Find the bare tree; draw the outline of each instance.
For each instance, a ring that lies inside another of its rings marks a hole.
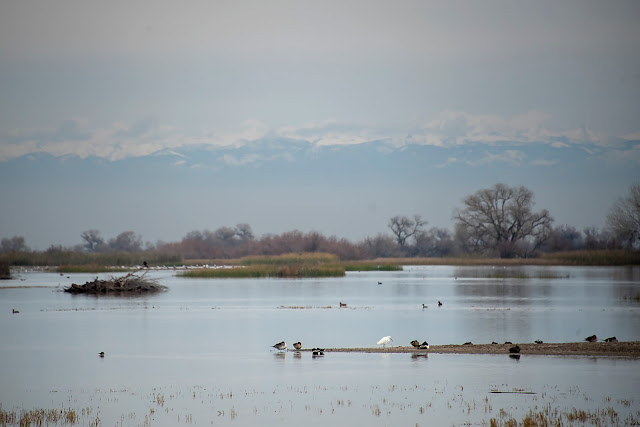
[[[420,232],[427,222],[422,220],[420,215],[414,215],[413,220],[405,216],[395,216],[390,219],[388,225],[395,237],[396,242],[400,248],[404,250],[407,243],[407,239],[419,232]]]
[[[434,257],[442,257],[452,255],[454,248],[454,242],[450,232],[446,229],[433,227],[427,231],[417,233],[415,236],[415,244],[414,248],[415,256]]]
[[[253,240],[254,239],[254,235],[251,226],[247,223],[240,223],[236,225],[236,234],[240,240],[244,242]]]
[[[393,257],[402,256],[398,246],[392,237],[388,235],[379,234],[374,237],[368,237],[364,240],[364,244],[371,258],[386,257]]]
[[[126,231],[121,233],[114,239],[110,239],[109,246],[113,251],[135,252],[142,250],[142,237],[138,235],[133,231]]]
[[[546,243],[544,245],[543,251],[550,252],[564,251],[581,249],[584,245],[583,235],[574,227],[569,225],[561,225],[561,226],[553,228]]]
[[[81,237],[85,242],[84,247],[87,251],[94,252],[98,251],[104,248],[105,244],[104,239],[100,235],[100,231],[96,229],[93,229],[82,232]]]
[[[613,205],[607,218],[607,222],[613,234],[624,243],[626,247],[630,249],[640,246],[640,184],[636,183],[631,186],[627,196],[619,198]]]
[[[28,252],[29,250],[28,246],[26,245],[25,240],[23,236],[14,236],[10,238],[3,238],[0,242],[0,252]]]
[[[502,258],[532,255],[547,238],[551,230],[552,218],[547,210],[536,212],[532,211],[534,197],[532,192],[524,187],[512,188],[500,183],[491,188],[480,190],[462,200],[465,208],[454,210],[454,217],[456,224],[456,232],[458,239],[467,250],[486,252],[496,252]]]

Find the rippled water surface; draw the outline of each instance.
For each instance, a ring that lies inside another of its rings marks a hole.
[[[437,355],[330,353],[314,358],[310,353],[276,352],[273,343],[302,341],[303,347],[374,347],[381,336],[392,335],[392,345],[408,345],[414,338],[431,344],[544,341],[549,342],[582,341],[587,335],[614,336],[623,341],[640,340],[640,268],[517,267],[407,267],[401,272],[348,273],[345,278],[292,280],[183,279],[170,270],[149,272],[170,288],[168,292],[150,296],[120,298],[65,294],[61,287],[94,279],[95,275],[22,272],[13,280],[0,282],[0,403],[4,411],[37,408],[69,408],[84,412],[83,424],[99,419],[102,425],[249,424],[280,425],[337,423],[341,425],[366,422],[375,425],[443,425],[480,424],[491,419],[521,418],[530,411],[543,408],[615,411],[621,422],[640,419],[640,363],[638,359],[529,356],[514,360],[505,355]]]

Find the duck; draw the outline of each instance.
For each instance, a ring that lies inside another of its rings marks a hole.
[[[610,343],[608,342],[618,342],[617,338],[614,336],[612,337],[607,338],[603,341]]]
[[[420,344],[418,340],[413,340],[412,342],[411,340],[411,345],[416,348],[417,348],[421,345]]]
[[[428,306],[423,303],[422,306],[423,309],[428,308]]]
[[[340,302],[339,305],[341,308],[346,308],[347,306],[347,304],[342,302]]]
[[[543,341],[538,339],[538,340],[533,341],[537,344],[542,344],[543,342]]]
[[[593,336],[586,337],[584,340],[588,342],[597,342],[597,340],[598,340],[596,335],[591,335]]]
[[[441,301],[438,301],[438,306],[442,306],[443,305]]]
[[[297,342],[293,344],[293,345],[296,350],[300,350],[301,348],[301,342]]]
[[[421,349],[429,349],[429,344],[425,341],[421,344],[420,344],[418,348]]]
[[[272,347],[276,348],[278,350],[286,350],[287,347],[286,342],[283,341],[273,345]]]
[[[105,354],[105,353],[106,352],[102,351],[98,353],[99,357],[104,358]]]
[[[312,355],[315,356],[320,356],[324,355],[324,349],[317,348],[313,348],[312,351]]]
[[[514,345],[516,346],[510,348],[509,351],[511,353],[520,353],[520,347],[518,345]]]
[[[19,314],[20,312],[18,310],[12,309],[12,314]]]

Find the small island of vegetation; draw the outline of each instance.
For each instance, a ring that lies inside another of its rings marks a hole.
[[[397,264],[383,264],[372,262],[367,263],[363,262],[358,263],[354,262],[345,263],[341,261],[337,255],[326,253],[291,253],[274,256],[248,256],[240,258],[235,266],[204,268],[189,270],[180,273],[183,277],[200,278],[281,278],[340,277],[344,276],[346,271],[363,270],[371,271],[376,270],[402,270],[402,266]]]
[[[64,289],[65,292],[75,294],[90,294],[99,295],[103,294],[122,295],[126,294],[131,295],[166,291],[167,287],[161,284],[155,279],[145,277],[146,272],[142,274],[130,273],[121,277],[112,277],[106,280],[102,280],[97,277],[93,281],[87,282],[83,285],[78,285],[74,283],[70,286]]]

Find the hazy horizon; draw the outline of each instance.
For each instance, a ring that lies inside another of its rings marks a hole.
[[[313,231],[357,241],[384,231],[390,216],[419,214],[432,226],[453,229],[451,214],[465,196],[500,182],[533,190],[536,209],[548,209],[558,225],[604,228],[610,206],[640,179],[640,58],[639,3],[584,1],[513,3],[504,1],[294,2],[111,2],[104,4],[64,1],[0,2],[0,237],[24,236],[30,248],[79,244],[81,231],[98,228],[107,239],[129,229],[141,234],[145,241],[177,241],[190,231],[249,223],[257,236],[293,230]]]

